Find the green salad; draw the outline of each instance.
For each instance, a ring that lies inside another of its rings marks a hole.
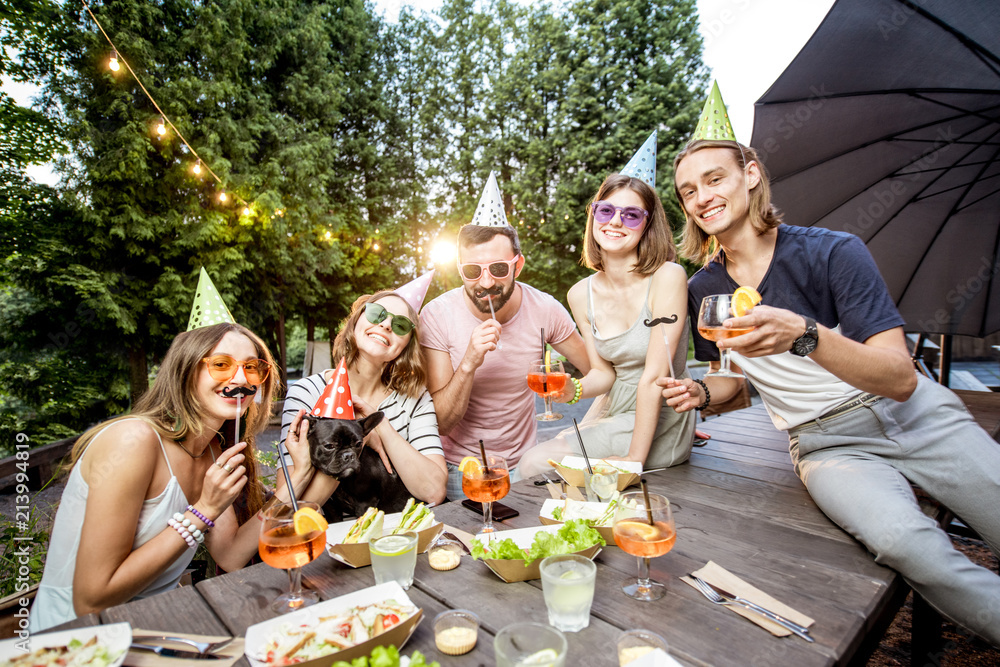
[[[401,663],[401,658],[396,647],[392,646],[378,646],[373,649],[370,656],[362,656],[351,661],[338,661],[333,663],[331,667],[399,667]],[[409,658],[409,667],[441,667],[437,661],[428,663],[425,658],[419,651],[415,651]]]
[[[526,550],[519,546],[510,538],[498,541],[491,541],[489,552],[477,538],[472,541],[472,558],[477,559],[485,558],[498,559],[524,560],[526,568],[535,560],[554,555],[573,553],[587,549],[598,544],[602,546],[607,544],[600,534],[583,520],[572,520],[563,524],[557,532],[539,531],[535,536],[530,548]]]

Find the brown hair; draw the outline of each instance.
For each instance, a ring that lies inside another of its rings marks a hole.
[[[350,313],[343,322],[334,342],[332,356],[334,365],[338,364],[341,358],[345,358],[349,367],[358,359],[359,353],[354,332],[355,326],[364,313],[366,304],[377,301],[388,296],[395,296],[400,298],[406,303],[407,315],[415,326],[410,335],[410,340],[398,357],[386,365],[380,379],[384,386],[413,398],[419,397],[426,388],[426,376],[420,351],[418,335],[418,319],[417,314],[406,300],[394,291],[388,290],[369,295],[363,295],[354,302]]]
[[[651,275],[665,263],[676,260],[677,254],[669,224],[661,202],[654,189],[642,180],[632,177],[616,173],[608,176],[601,185],[598,191],[587,207],[587,219],[581,264],[593,270],[603,271],[602,251],[596,240],[593,230],[594,224],[592,203],[604,199],[618,190],[627,188],[639,195],[643,202],[643,206],[649,213],[637,249],[637,262],[632,271],[644,276]]]
[[[673,163],[675,175],[680,163],[683,159],[700,150],[711,148],[720,148],[728,150],[741,170],[745,170],[750,161],[756,163],[760,176],[759,184],[750,192],[748,212],[750,223],[759,235],[780,225],[782,221],[782,215],[771,202],[771,191],[768,177],[755,149],[730,140],[695,140],[687,144],[676,156]],[[675,177],[674,186],[675,195],[686,220],[681,242],[680,250],[682,257],[702,265],[706,264],[718,251],[717,242],[715,238],[704,233],[687,211],[677,185]]]
[[[93,438],[111,423],[137,417],[148,423],[162,437],[179,443],[191,435],[201,436],[205,429],[203,407],[198,400],[196,391],[202,359],[209,355],[227,333],[234,332],[246,336],[253,344],[257,355],[271,366],[271,371],[258,390],[259,401],[251,401],[244,417],[245,428],[243,439],[247,444],[244,464],[248,481],[240,497],[233,505],[241,524],[257,513],[264,502],[264,487],[258,476],[255,437],[267,427],[272,407],[272,399],[280,378],[269,350],[260,338],[244,326],[232,323],[222,323],[180,333],[174,340],[164,358],[153,386],[139,398],[130,413],[113,418],[91,428],[82,435],[73,447],[71,461],[75,465]],[[235,420],[227,420],[220,429],[220,435],[233,432]],[[222,437],[224,450],[233,444]]]
[[[510,240],[515,255],[521,255],[521,248],[518,235],[515,229],[508,225],[497,227],[492,227],[470,224],[466,224],[459,230],[458,239],[458,247],[460,252],[462,247],[481,245],[490,241],[496,236],[500,235],[504,236]]]

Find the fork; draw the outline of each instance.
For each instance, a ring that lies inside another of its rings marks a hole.
[[[154,640],[176,642],[186,644],[195,648],[201,655],[210,655],[227,646],[234,641],[234,637],[215,642],[199,642],[193,639],[170,636],[163,636],[144,635],[133,638],[143,640]]]
[[[721,595],[705,581],[693,575],[690,575],[700,592],[712,603],[722,605],[736,604],[756,612],[775,622],[796,635],[809,642],[815,641],[808,633],[808,628],[797,624],[779,615],[742,598],[735,598]]]

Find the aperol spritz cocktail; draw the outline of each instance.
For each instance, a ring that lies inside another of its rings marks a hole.
[[[661,495],[648,493],[648,504],[642,492],[632,492],[621,495],[616,512],[613,527],[613,533],[616,544],[625,552],[637,557],[639,570],[638,579],[629,578],[623,582],[622,589],[625,594],[638,600],[653,601],[661,598],[665,593],[666,585],[649,579],[649,559],[667,554],[673,547],[676,540],[676,529],[668,498]]]
[[[463,467],[462,486],[464,494],[470,499],[483,504],[484,525],[480,533],[493,533],[495,529],[492,523],[492,502],[500,499],[506,496],[510,489],[510,480],[507,462],[504,457],[497,455],[487,455],[485,469],[479,460],[472,459]]]
[[[259,539],[259,553],[262,560],[272,567],[287,570],[289,578],[289,591],[276,598],[271,604],[271,609],[279,613],[293,611],[318,602],[320,598],[312,591],[303,591],[301,584],[301,567],[318,558],[325,548],[326,534],[324,530],[312,530],[304,534],[297,534],[294,519],[294,512],[291,505],[280,503],[269,508],[264,512]],[[314,503],[299,501],[299,508],[308,507],[319,512],[319,507]]]
[[[702,301],[698,317],[698,332],[703,338],[716,342],[720,340],[736,337],[753,331],[753,327],[741,328],[725,328],[722,323],[735,316],[732,309],[732,295],[726,294],[715,295],[706,296]],[[742,374],[732,371],[730,367],[730,349],[722,348],[720,354],[720,368],[709,372],[706,376],[741,378]]]
[[[530,389],[537,394],[542,397],[545,407],[545,412],[536,416],[536,420],[543,421],[552,421],[562,419],[562,414],[553,413],[551,407],[551,398],[562,393],[569,379],[569,375],[565,373],[561,361],[552,361],[545,359],[540,359],[530,363],[527,375],[527,382]]]

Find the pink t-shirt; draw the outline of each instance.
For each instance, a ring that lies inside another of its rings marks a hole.
[[[540,329],[544,327],[547,342],[559,344],[575,332],[575,324],[567,310],[551,296],[519,282],[522,292],[521,306],[512,319],[502,325],[502,349],[488,352],[476,373],[467,410],[463,418],[448,435],[441,435],[446,461],[457,465],[466,455],[480,456],[478,440],[483,439],[487,452],[501,454],[507,458],[509,467],[514,467],[526,449],[536,444],[535,395],[527,386],[528,364],[541,357]],[[441,295],[424,306],[420,316],[420,341],[422,346],[450,354],[453,368],[457,368],[467,349],[472,331],[482,323],[470,311],[464,300],[462,286]]]

